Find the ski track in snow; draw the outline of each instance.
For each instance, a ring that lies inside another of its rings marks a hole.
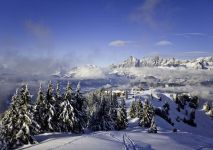
[[[119,142],[123,143],[124,149],[127,150],[138,150],[138,147],[137,149],[136,145],[132,139],[128,136],[126,132],[123,132],[121,138],[123,139],[121,139],[117,137],[113,134],[110,132],[101,132],[99,133],[94,133],[93,136],[97,134],[106,135],[107,137],[107,135],[114,139],[118,142]]]
[[[125,147],[125,150],[136,150],[136,148],[135,144],[131,138],[126,134],[126,131],[123,135],[123,143]]]

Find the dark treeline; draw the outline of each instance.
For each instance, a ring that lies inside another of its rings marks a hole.
[[[73,90],[71,85],[68,81],[65,91],[61,92],[58,82],[55,89],[50,81],[46,90],[44,90],[41,85],[38,91],[36,102],[32,104],[32,97],[29,90],[27,85],[23,85],[20,89],[17,89],[11,100],[9,108],[5,111],[1,117],[0,124],[0,149],[11,149],[16,148],[25,144],[32,144],[37,143],[33,137],[35,135],[44,133],[49,132],[69,132],[78,134],[79,133],[84,133],[85,127],[93,131],[102,130],[118,130],[125,129],[127,125],[127,119],[126,108],[124,98],[119,103],[115,94],[114,96],[111,91],[106,93],[104,90],[98,90],[94,92],[89,93],[86,98],[81,92],[80,82],[77,86],[76,90]]]

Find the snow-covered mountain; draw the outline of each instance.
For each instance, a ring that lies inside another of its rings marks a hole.
[[[212,69],[213,67],[213,57],[201,57],[196,59],[186,60],[180,60],[173,58],[162,58],[158,56],[154,57],[144,57],[141,59],[136,58],[132,56],[129,57],[129,58],[125,60],[121,63],[116,65],[111,65],[111,68],[119,68],[136,67],[178,67],[194,69]]]
[[[162,58],[157,56],[155,57],[148,57],[140,59],[130,56],[129,58],[118,64],[113,64],[108,67],[102,68],[95,65],[86,65],[75,67],[70,70],[66,72],[64,70],[62,71],[55,71],[57,72],[52,75],[59,77],[63,77],[77,79],[103,79],[109,76],[115,75],[118,76],[126,76],[130,77],[133,75],[137,74],[141,67],[142,68],[155,68],[176,69],[199,69],[212,70],[213,68],[213,57],[201,57],[196,59],[186,60],[180,60],[173,58]]]

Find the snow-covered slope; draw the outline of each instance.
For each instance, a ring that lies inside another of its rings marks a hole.
[[[145,98],[149,98],[149,102],[155,107],[161,107],[165,102],[169,102],[170,108],[169,115],[174,123],[174,126],[173,126],[157,115],[155,118],[158,130],[158,134],[147,133],[147,129],[138,126],[138,118],[130,119],[129,120],[128,128],[124,130],[118,131],[104,131],[92,132],[88,131],[84,134],[54,133],[49,134],[49,133],[42,134],[35,137],[39,143],[34,145],[27,145],[19,149],[39,150],[37,149],[48,150],[46,149],[74,150],[85,150],[83,149],[92,150],[110,150],[119,150],[123,149],[130,150],[171,150],[182,150],[180,149],[189,150],[203,150],[201,149],[209,150],[213,150],[213,123],[212,119],[207,116],[200,108],[197,109],[195,122],[197,123],[197,127],[193,127],[186,124],[181,121],[179,122],[175,120],[178,115],[181,119],[185,116],[185,112],[178,112],[176,109],[176,105],[174,102],[172,97],[167,93],[161,93],[156,90],[147,90],[141,94],[137,95],[133,99],[130,95],[128,100],[126,100],[127,107],[129,108],[131,102],[136,100],[140,100],[144,101]],[[153,99],[150,99],[150,94],[153,94]],[[176,127],[177,132],[171,131]],[[158,100],[159,96],[161,97],[161,101]]]

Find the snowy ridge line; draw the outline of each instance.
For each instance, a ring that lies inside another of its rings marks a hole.
[[[58,149],[59,147],[59,149],[64,146],[67,145],[68,145],[79,140],[83,138],[85,138],[85,136],[82,136],[78,138],[70,141],[64,144],[56,146],[57,147],[50,148],[46,150],[51,150]]]
[[[137,150],[135,144],[131,138],[125,133],[123,135],[123,141],[125,148],[125,150]],[[128,143],[127,144],[127,142],[128,142]]]

